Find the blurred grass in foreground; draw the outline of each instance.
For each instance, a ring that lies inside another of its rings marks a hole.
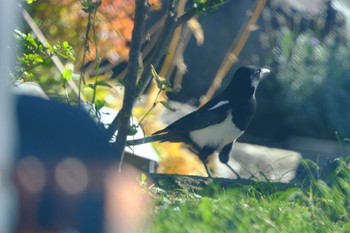
[[[186,189],[174,189],[166,191],[156,187],[152,187],[147,190],[157,203],[152,215],[151,233],[157,233],[170,232],[174,233],[195,232],[265,232],[350,232],[350,217],[349,213],[350,189],[350,171],[348,165],[349,158],[336,160],[326,174],[321,175],[320,167],[311,161],[303,161],[304,167],[309,171],[309,175],[299,182],[282,187],[275,183],[251,183],[243,186],[237,183],[237,187],[230,188],[214,187],[205,187],[201,190],[197,191]]]

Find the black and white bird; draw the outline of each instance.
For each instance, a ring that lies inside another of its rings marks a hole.
[[[211,176],[207,164],[208,157],[216,151],[218,152],[220,161],[225,164],[240,178],[238,174],[233,168],[228,165],[229,155],[234,143],[246,130],[256,111],[256,102],[255,93],[260,80],[269,75],[270,70],[265,68],[259,68],[252,66],[243,66],[237,70],[229,84],[223,92],[212,99],[196,111],[190,113],[179,119],[160,131],[155,132],[152,136],[146,137],[142,139],[131,140],[126,143],[129,145],[136,145],[155,141],[166,142],[182,142],[190,146],[190,149],[195,152],[203,163],[209,176]]]

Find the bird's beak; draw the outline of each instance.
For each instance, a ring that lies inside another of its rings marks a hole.
[[[266,68],[261,68],[261,71],[259,76],[260,80],[265,78],[269,76],[270,72],[270,70]]]

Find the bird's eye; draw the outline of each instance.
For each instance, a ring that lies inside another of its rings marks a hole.
[[[255,75],[257,76],[261,73],[261,69],[257,69]]]

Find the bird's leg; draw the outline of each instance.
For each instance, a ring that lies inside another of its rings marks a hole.
[[[202,161],[203,164],[207,173],[209,178],[212,178],[212,175],[208,167],[207,168],[207,163],[204,161]]]
[[[201,160],[204,166],[209,178],[212,178],[212,174],[209,169],[207,165],[208,157],[213,151],[212,149],[206,148],[202,148],[204,149],[200,150],[198,155],[200,160]]]
[[[242,179],[238,173],[227,163],[223,163],[237,176],[237,179]]]
[[[221,162],[223,163],[236,175],[237,179],[241,179],[240,175],[228,164],[230,151],[232,150],[233,144],[235,142],[231,143],[230,143],[224,146],[224,147],[219,154],[220,163]]]

